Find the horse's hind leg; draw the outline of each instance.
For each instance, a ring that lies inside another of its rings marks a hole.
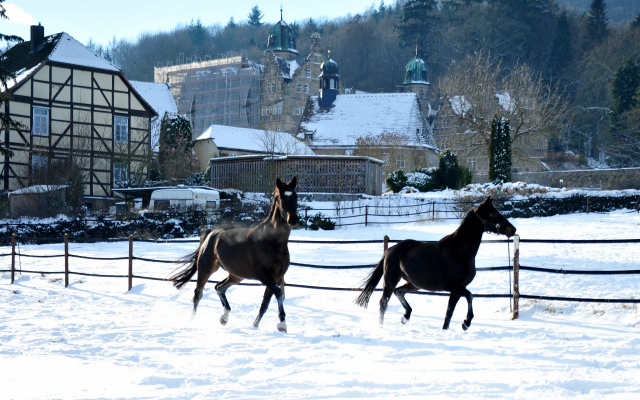
[[[471,292],[464,287],[459,285],[456,285],[449,290],[451,294],[449,301],[449,305],[447,310],[447,314],[445,319],[445,323],[442,329],[448,329],[449,323],[454,309],[457,302],[462,295],[467,300],[468,308],[466,319],[463,321],[462,328],[466,331],[470,327],[472,319],[474,317],[472,305],[472,296]]]
[[[396,289],[394,293],[397,297],[405,309],[405,313],[400,321],[405,325],[409,320],[411,315],[412,309],[408,303],[405,298],[406,293],[415,291],[418,289],[410,283],[406,283],[406,284]]]
[[[197,263],[198,269],[197,286],[194,292],[192,318],[194,318],[196,313],[199,302],[202,297],[204,288],[209,278],[219,267],[217,258],[214,256],[213,260],[205,258],[201,255],[198,259]]]
[[[226,290],[230,287],[242,281],[242,279],[234,276],[230,274],[227,278],[220,282],[214,287],[220,299],[224,309],[224,313],[220,318],[220,323],[225,326],[228,321],[229,311],[231,310],[230,305],[226,297]]]

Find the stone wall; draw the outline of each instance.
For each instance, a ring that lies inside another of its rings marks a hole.
[[[534,172],[512,173],[512,180],[514,183],[519,181],[553,187],[582,188],[589,188],[607,190],[640,189],[640,168],[623,168],[621,169],[593,169],[558,171]],[[487,174],[474,174],[473,179],[473,183],[484,183],[488,181]],[[563,180],[562,185],[559,179]]]

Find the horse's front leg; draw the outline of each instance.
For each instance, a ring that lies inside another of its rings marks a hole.
[[[278,303],[278,311],[280,323],[277,326],[278,331],[285,332],[287,331],[287,326],[285,320],[286,315],[284,309],[283,303],[284,299],[283,293],[280,287],[271,276],[265,273],[259,279],[267,288],[275,296]],[[261,306],[260,313],[256,320],[259,324],[259,319],[261,319],[268,306],[268,301],[272,295],[268,295],[269,299],[267,299],[267,290],[265,293],[263,300],[263,305]],[[256,323],[253,325],[257,327]]]
[[[449,299],[444,321],[443,328],[441,329],[445,330],[449,328],[450,321],[452,317],[452,315],[459,300],[460,296],[455,294],[451,293]]]
[[[227,325],[229,313],[231,309],[230,305],[226,297],[226,290],[230,287],[242,281],[242,279],[231,275],[230,274],[227,278],[217,284],[215,287],[217,294],[218,294],[224,309],[224,313],[220,318],[220,323],[223,325]]]
[[[263,316],[268,308],[270,300],[273,295],[273,292],[267,287],[266,286],[265,290],[262,303],[259,310],[259,313],[254,322],[253,326],[256,328],[258,327],[261,320]]]

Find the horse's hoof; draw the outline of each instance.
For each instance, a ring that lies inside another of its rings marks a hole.
[[[463,322],[462,325],[463,330],[466,331],[469,327],[470,326],[465,323],[467,322]]]
[[[408,320],[405,316],[402,316],[401,320],[402,324],[406,324],[409,322],[409,318]]]
[[[224,313],[220,318],[220,322],[222,325],[226,325],[228,321],[229,311],[227,310],[226,309]]]
[[[287,326],[285,321],[280,321],[282,322],[278,323],[277,328],[279,332],[283,332],[286,333],[287,331]]]

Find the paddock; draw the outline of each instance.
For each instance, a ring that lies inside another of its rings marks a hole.
[[[9,383],[9,398],[86,397],[133,398],[277,397],[316,398],[390,397],[493,398],[585,397],[627,398],[640,391],[638,355],[640,319],[636,304],[520,299],[520,317],[513,321],[509,298],[476,298],[474,325],[465,333],[460,327],[465,307],[455,311],[449,332],[440,329],[446,306],[446,297],[408,295],[415,313],[407,326],[401,325],[402,306],[392,296],[384,328],[377,325],[377,292],[366,311],[353,304],[357,291],[321,290],[292,285],[357,288],[369,269],[319,269],[293,265],[286,276],[288,334],[275,332],[276,308],[273,301],[259,330],[251,328],[263,288],[240,286],[228,290],[232,311],[226,328],[217,322],[223,310],[213,289],[205,293],[195,321],[188,319],[194,283],[181,293],[167,282],[135,278],[141,276],[164,278],[176,266],[147,260],[172,260],[195,249],[197,242],[166,243],[134,242],[132,290],[128,290],[129,241],[110,243],[69,244],[69,253],[80,256],[68,260],[71,272],[110,275],[106,277],[72,274],[65,289],[62,257],[17,257],[17,269],[50,272],[17,274],[12,285],[9,271],[0,274],[0,353],[2,381]],[[640,218],[636,213],[621,211],[587,217],[583,214],[512,220],[521,237],[521,264],[568,270],[639,270],[640,243],[527,243],[524,239],[638,239]],[[382,254],[381,238],[435,240],[457,228],[458,220],[332,231],[293,231],[290,247],[292,263],[335,266],[376,263]],[[639,298],[639,275],[550,274],[521,270],[521,292],[534,295],[613,299]],[[509,270],[480,271],[469,288],[473,293],[509,294]],[[506,265],[509,261],[507,244],[483,243],[476,262],[479,269]],[[19,254],[62,255],[61,243],[42,245],[17,245]],[[330,242],[375,239],[374,243],[335,244]],[[3,271],[10,259],[2,257]],[[311,240],[328,243],[296,243]],[[211,279],[224,278],[221,271]],[[36,375],[39,385],[31,384]]]

